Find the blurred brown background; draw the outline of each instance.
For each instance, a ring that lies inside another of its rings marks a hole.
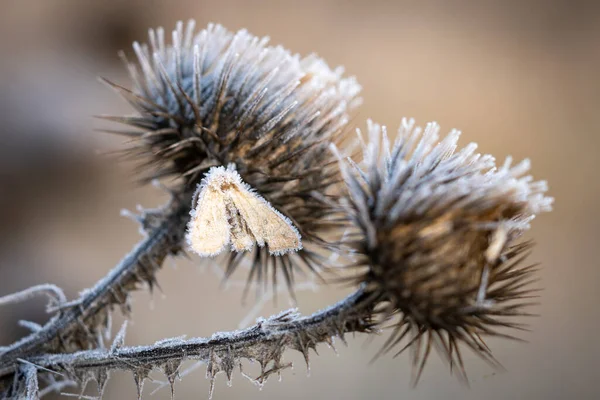
[[[166,197],[153,188],[136,188],[131,182],[129,170],[94,155],[94,151],[120,142],[91,132],[93,114],[129,111],[121,101],[93,79],[101,74],[124,84],[127,80],[115,52],[122,48],[129,50],[132,40],[145,41],[147,28],[161,25],[170,31],[178,19],[196,18],[198,27],[217,21],[232,30],[244,28],[302,54],[317,52],[333,66],[342,65],[362,83],[364,103],[355,121],[360,127],[368,117],[395,129],[402,116],[414,116],[420,124],[436,119],[446,132],[455,127],[463,130],[462,145],[475,140],[483,152],[532,159],[534,176],[550,181],[550,194],[556,198],[555,211],[536,220],[531,234],[538,243],[531,260],[542,262],[541,284],[545,289],[531,332],[524,335],[530,344],[491,341],[492,349],[508,371],[497,373],[471,355],[466,358],[472,388],[465,388],[452,378],[437,356],[432,357],[417,389],[410,389],[410,367],[407,355],[368,363],[382,339],[365,347],[365,337],[350,339],[348,348],[338,344],[339,357],[323,346],[313,360],[309,378],[300,355],[290,352],[285,358],[294,361],[295,369],[283,373],[283,383],[272,378],[261,392],[237,372],[232,389],[226,386],[224,376],[218,378],[214,398],[423,399],[598,399],[600,347],[598,343],[600,286],[597,246],[600,223],[600,188],[596,172],[600,97],[600,3],[562,0],[516,1],[199,1],[2,1],[0,11],[0,295],[43,282],[57,283],[72,296],[98,279],[124,255],[139,238],[136,224],[119,216],[119,209],[159,205]],[[235,286],[220,291],[218,276],[196,261],[176,260],[176,268],[165,268],[158,276],[165,295],[140,293],[135,296],[134,320],[127,335],[127,344],[145,344],[169,336],[198,336],[236,328],[253,306],[240,306],[241,290]],[[0,311],[0,345],[24,333],[15,323],[20,318],[44,321],[43,303],[33,302]],[[298,293],[300,312],[309,313],[336,301],[346,293],[334,287]],[[202,366],[176,386],[177,398],[206,398],[209,389]],[[109,399],[134,398],[135,387],[130,375],[116,374],[104,396]],[[144,398],[170,398],[168,388],[149,396],[156,384],[148,382]],[[269,315],[276,310],[268,301],[259,314]]]

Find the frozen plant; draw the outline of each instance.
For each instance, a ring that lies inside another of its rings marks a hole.
[[[212,394],[215,376],[223,371],[229,381],[243,358],[258,362],[262,371],[254,380],[261,386],[269,376],[292,366],[281,359],[286,349],[301,351],[308,365],[310,350],[350,333],[376,334],[391,323],[388,340],[378,354],[412,348],[415,383],[433,347],[466,380],[460,348],[468,348],[493,365],[497,362],[484,342],[484,336],[513,337],[502,328],[521,328],[513,318],[527,314],[528,299],[535,293],[533,270],[524,260],[532,244],[520,240],[535,215],[552,207],[545,182],[532,180],[527,160],[513,167],[509,160],[498,168],[492,156],[475,153],[476,145],[459,148],[457,130],[439,139],[439,128],[434,122],[421,129],[405,118],[393,143],[384,127],[368,121],[366,134],[350,135],[347,126],[352,111],[360,102],[360,86],[340,68],[333,70],[316,55],[302,58],[242,30],[234,34],[215,24],[196,34],[193,20],[185,28],[180,22],[172,34],[172,45],[166,45],[164,29],[150,30],[149,44],[133,43],[137,61],[131,62],[123,55],[133,83],[132,89],[104,80],[137,110],[136,116],[104,116],[129,128],[110,131],[131,138],[121,157],[139,162],[140,179],[146,182],[172,177],[171,201],[161,208],[145,210],[135,216],[145,237],[105,277],[71,301],[54,285],[41,285],[0,298],[0,306],[41,294],[48,296],[50,319],[43,325],[22,322],[32,333],[0,350],[0,394],[5,398],[34,398],[76,384],[83,395],[88,382],[96,381],[100,398],[113,370],[131,370],[141,399],[144,380],[152,370],[162,370],[172,390],[183,360],[205,361]],[[292,309],[262,320],[247,329],[215,334],[208,338],[168,338],[147,346],[124,346],[125,326],[112,338],[111,314],[116,306],[129,317],[131,292],[145,285],[150,291],[157,285],[157,273],[167,258],[184,254],[189,244],[202,256],[213,257],[224,265],[226,278],[245,260],[251,265],[247,284],[277,284],[281,275],[293,297],[296,271],[301,268],[327,280],[333,254],[346,263],[341,272],[357,290],[338,303],[307,317]],[[343,156],[357,146],[362,157]]]

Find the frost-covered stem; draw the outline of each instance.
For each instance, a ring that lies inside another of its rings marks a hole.
[[[261,382],[274,372],[278,372],[289,365],[280,363],[284,349],[291,348],[302,352],[308,364],[308,350],[323,342],[332,345],[332,338],[337,336],[343,340],[344,334],[350,332],[370,332],[373,328],[371,303],[362,289],[360,289],[333,306],[306,317],[302,317],[293,310],[265,319],[261,319],[252,327],[242,330],[215,334],[209,338],[196,338],[184,340],[178,338],[164,340],[148,346],[124,347],[115,346],[111,349],[98,349],[66,354],[50,354],[31,357],[26,360],[37,366],[67,373],[71,377],[82,380],[90,376],[104,376],[111,370],[130,370],[134,372],[138,385],[154,368],[162,368],[168,376],[173,376],[177,371],[181,362],[187,359],[207,361],[209,378],[213,379],[218,372],[225,372],[229,379],[234,368],[240,365],[240,360],[244,358],[259,362],[262,368],[261,376],[257,380]]]
[[[51,284],[40,284],[6,296],[0,297],[0,306],[8,305],[22,302],[40,295],[45,295],[53,302],[60,304],[66,302],[66,298],[64,292],[58,286]]]
[[[166,255],[178,252],[189,216],[190,195],[173,196],[172,201],[165,208],[143,212],[138,221],[147,233],[146,237],[105,276],[90,289],[83,291],[77,300],[63,305],[57,313],[41,329],[2,349],[0,353],[0,380],[4,380],[18,368],[18,359],[24,359],[36,354],[69,351],[87,347],[95,341],[101,341],[101,337],[99,325],[108,324],[110,308],[118,303],[125,312],[129,308],[128,299],[129,292],[136,289],[140,283],[145,281],[152,286],[155,272],[161,267]]]

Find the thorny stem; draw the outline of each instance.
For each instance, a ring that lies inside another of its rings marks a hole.
[[[90,379],[98,381],[101,392],[111,369],[133,370],[139,392],[144,379],[151,370],[161,367],[172,384],[181,362],[188,359],[208,362],[207,374],[211,380],[211,392],[215,376],[220,372],[225,372],[230,380],[234,367],[241,366],[241,359],[246,358],[260,363],[262,370],[257,380],[261,385],[272,374],[290,366],[281,362],[283,352],[289,348],[302,352],[308,365],[308,350],[320,343],[332,344],[332,339],[337,336],[344,340],[344,334],[352,332],[370,332],[374,329],[372,303],[362,288],[335,305],[304,318],[292,310],[259,321],[249,329],[215,334],[209,338],[195,338],[187,340],[173,339],[163,340],[149,346],[121,347],[122,336],[118,335],[110,349],[90,338],[91,330],[99,337],[98,322],[108,318],[111,307],[118,304],[127,311],[129,291],[134,290],[140,282],[155,283],[154,274],[167,255],[179,252],[189,215],[190,195],[174,196],[170,204],[161,209],[145,211],[137,218],[147,235],[127,256],[91,289],[82,293],[79,299],[59,306],[59,312],[37,331],[4,349],[0,356],[0,393],[10,394],[16,380],[27,379],[27,384],[38,381],[27,378],[27,366],[34,366],[39,373],[54,371],[62,375],[70,382],[75,381],[84,387]]]
[[[281,364],[281,357],[285,348],[292,348],[302,352],[308,365],[308,350],[323,342],[331,343],[331,338],[337,336],[343,340],[343,334],[350,332],[369,332],[373,330],[372,311],[367,300],[367,294],[361,288],[340,302],[310,316],[302,317],[292,309],[265,320],[260,320],[252,327],[242,330],[224,333],[218,333],[209,338],[202,338],[162,340],[153,345],[89,350],[66,354],[50,354],[31,357],[27,360],[38,367],[67,372],[73,376],[85,377],[87,373],[94,374],[117,369],[124,370],[131,370],[143,380],[152,369],[180,364],[185,358],[208,362],[208,375],[212,380],[218,372],[225,372],[229,378],[234,367],[239,365],[242,358],[258,361],[262,368],[261,376],[256,380],[261,383],[271,374],[289,366]],[[267,364],[272,361],[271,370],[266,370]]]
[[[18,368],[18,359],[25,359],[40,353],[56,351],[74,345],[65,343],[77,329],[84,329],[88,334],[86,322],[100,314],[116,304],[127,307],[128,292],[135,289],[142,279],[150,284],[154,283],[154,274],[161,265],[167,255],[178,252],[189,215],[190,198],[186,195],[178,196],[174,195],[170,203],[162,209],[146,211],[138,219],[147,236],[105,276],[90,289],[83,292],[77,300],[66,305],[38,331],[34,332],[0,351],[0,377],[1,382]],[[140,270],[145,273],[140,275]]]

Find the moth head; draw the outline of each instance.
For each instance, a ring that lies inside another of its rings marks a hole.
[[[247,186],[242,180],[233,163],[231,163],[226,167],[222,166],[210,168],[196,189],[196,197],[200,194],[201,190],[206,187],[212,190],[224,191],[234,186]]]

